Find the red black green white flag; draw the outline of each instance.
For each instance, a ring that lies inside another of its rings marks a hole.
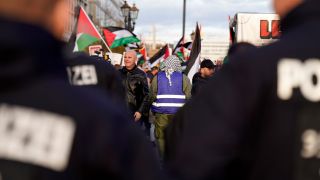
[[[101,37],[99,33],[90,19],[82,7],[81,6],[77,24],[77,29],[76,34],[77,34],[75,46],[74,51],[84,51],[85,49],[86,48],[96,42],[100,41]]]
[[[154,56],[149,59],[150,66],[151,68],[158,65],[159,64],[170,56],[170,51],[168,45],[165,45],[162,49],[157,52]]]
[[[173,54],[178,56],[179,58],[180,56],[180,59],[184,60],[184,61],[189,59],[189,54],[192,46],[192,42],[189,42],[185,43],[184,41],[184,37],[182,37],[177,44],[173,51]]]
[[[201,51],[201,38],[200,29],[198,25],[198,23],[196,27],[195,38],[193,42],[191,51],[189,60],[187,62],[187,67],[185,71],[185,72],[188,76],[190,80],[192,80],[195,73],[199,71],[200,67],[200,63],[201,63],[200,59]]]
[[[111,48],[115,48],[121,46],[127,45],[128,44],[140,42],[140,41],[136,36],[136,35],[129,31],[123,28],[117,27],[107,27],[103,29],[104,35],[106,39],[106,41],[110,47]]]

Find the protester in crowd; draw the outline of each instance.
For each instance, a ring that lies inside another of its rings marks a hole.
[[[228,51],[226,56],[223,62],[224,64],[227,63],[228,63],[230,56],[232,56],[234,54],[244,53],[244,52],[258,48],[256,46],[250,43],[246,42],[238,42],[240,43],[236,43],[232,45],[231,46]]]
[[[125,65],[122,69],[119,70],[121,74],[122,80],[123,85],[125,86],[126,90],[127,103],[130,110],[131,110],[132,116],[135,122],[139,121],[143,115],[147,115],[149,111],[148,98],[149,100],[149,89],[147,81],[146,75],[142,70],[138,68],[136,64],[137,62],[137,55],[135,51],[131,50],[126,52],[124,57],[124,61]]]
[[[149,136],[150,134],[150,139],[153,145],[155,146],[156,143],[155,142],[154,132],[155,126],[154,128],[155,117],[150,108],[149,113],[149,121],[148,121],[150,125],[150,131]],[[157,66],[153,66],[155,67],[152,67],[150,71],[147,71],[147,78],[149,86],[150,88],[151,84],[151,83],[154,77],[158,74],[159,70],[159,67]]]
[[[319,44],[320,38],[318,34],[320,30],[320,0],[274,0],[275,10],[281,17],[282,36],[280,40],[268,46],[233,55],[230,60],[210,82],[201,94],[184,106],[173,121],[173,125],[168,131],[168,165],[172,174],[180,179],[196,180],[209,179],[238,179],[255,180],[259,179],[270,180],[280,179],[295,180],[318,179],[320,162],[319,158],[320,104],[319,77],[320,57]]]
[[[216,67],[210,59],[204,59],[201,63],[199,72],[195,74],[192,80],[192,88],[191,92],[192,96],[196,95],[205,84],[207,84],[207,82],[213,75],[215,73],[215,69]]]
[[[152,67],[150,71],[147,72],[148,83],[151,85],[152,79],[157,75],[159,71],[159,67],[155,66],[153,67]]]
[[[24,180],[28,179],[39,180],[57,179],[61,180],[72,179],[134,179],[138,180],[161,179],[159,175],[158,166],[153,155],[152,151],[143,139],[140,131],[135,128],[126,116],[123,109],[111,100],[109,96],[93,89],[73,87],[68,83],[64,56],[62,52],[62,44],[58,39],[62,38],[69,20],[68,1],[62,0],[13,0],[7,1],[1,0],[0,5],[0,79],[3,84],[0,89],[0,180]]]
[[[174,115],[184,104],[191,96],[191,84],[189,79],[186,75],[182,74],[181,62],[177,56],[174,55],[170,56],[162,63],[161,72],[159,72],[157,76],[155,76],[152,82],[150,90],[150,104],[152,104],[151,109],[154,114],[155,112],[155,135],[160,154],[163,159],[164,156],[164,144],[165,146],[164,137],[164,132],[166,128],[171,122]]]
[[[118,72],[113,68],[111,64],[104,61],[99,61],[96,59],[89,56],[82,52],[77,52],[72,54],[70,58],[68,58],[66,62],[67,66],[67,70],[69,78],[70,83],[75,86],[98,87],[102,89],[103,91],[108,92],[112,95],[111,97],[115,99],[121,100],[125,101],[125,91],[124,87],[121,82],[121,78]]]

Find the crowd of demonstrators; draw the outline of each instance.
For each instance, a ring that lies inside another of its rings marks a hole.
[[[154,123],[155,127],[155,136],[159,150],[161,159],[164,157],[165,142],[164,141],[164,132],[166,128],[171,122],[174,115],[184,104],[191,96],[191,85],[190,81],[188,77],[182,73],[181,63],[179,58],[173,54],[167,58],[160,66],[161,71],[153,78],[150,89],[150,98],[151,110],[155,115],[155,119]]]
[[[170,178],[179,180],[230,179],[266,179],[311,180],[319,178],[320,126],[319,120],[320,116],[319,107],[320,96],[319,85],[320,53],[318,46],[320,26],[320,0],[273,0],[276,12],[280,15],[283,34],[280,40],[270,45],[258,48],[248,43],[239,43],[231,46],[222,68],[207,58],[201,62],[199,71],[191,81],[183,72],[180,59],[174,55],[161,62],[160,67],[152,67],[149,72],[143,68],[143,61],[138,62],[137,53],[131,49],[124,53],[124,67],[117,65],[113,66],[98,55],[91,57],[81,53],[66,53],[65,43],[61,42],[64,31],[69,24],[68,2],[64,0],[11,0],[0,2],[0,79],[5,85],[0,88],[0,180],[31,179],[112,179],[153,180],[169,178],[165,173],[169,172]],[[152,138],[150,121],[153,125],[157,148],[162,164],[139,127],[143,125],[148,136]]]
[[[282,36],[280,40],[270,45],[232,55],[229,61],[209,83],[207,87],[198,96],[187,103],[177,114],[173,121],[173,125],[168,128],[168,166],[172,175],[179,179],[197,180],[204,179],[244,179],[251,180],[262,179],[266,180],[283,179],[295,179],[302,180],[319,178],[319,169],[320,163],[319,156],[320,104],[319,81],[320,53],[318,43],[320,39],[318,35],[320,28],[320,0],[274,0],[275,9],[281,18]]]
[[[0,52],[1,56],[0,67],[1,71],[0,76],[1,81],[4,85],[0,89],[0,180],[46,179],[143,179],[147,180],[154,179],[161,179],[160,168],[152,150],[145,141],[141,132],[130,121],[123,108],[112,100],[110,93],[105,93],[91,88],[70,86],[64,62],[68,61],[63,53],[63,44],[59,39],[63,36],[65,27],[68,23],[68,1],[62,0],[11,0],[9,1],[0,1]]]
[[[191,95],[194,96],[195,96],[206,83],[207,85],[208,80],[212,77],[215,72],[215,70],[217,66],[209,59],[204,59],[201,63],[199,72],[196,73],[193,77],[192,82],[192,86]]]

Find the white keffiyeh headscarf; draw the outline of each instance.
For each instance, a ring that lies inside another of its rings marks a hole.
[[[177,56],[173,55],[171,56],[170,56],[163,62],[162,63],[160,67],[161,72],[162,71],[165,71],[166,75],[166,77],[167,77],[169,81],[169,85],[172,86],[171,76],[173,72],[182,72],[182,69],[180,60]]]

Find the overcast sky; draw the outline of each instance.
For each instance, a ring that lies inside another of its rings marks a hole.
[[[195,27],[197,21],[203,26],[204,36],[208,38],[217,38],[223,40],[228,40],[228,15],[234,16],[235,12],[254,12],[269,13],[273,12],[272,7],[272,0],[187,0],[186,34],[189,35]],[[171,43],[178,41],[182,35],[182,14],[183,0],[128,0],[129,4],[136,3],[140,11],[135,31],[136,34],[146,38],[151,35],[153,24],[156,28],[157,32],[157,39]]]

